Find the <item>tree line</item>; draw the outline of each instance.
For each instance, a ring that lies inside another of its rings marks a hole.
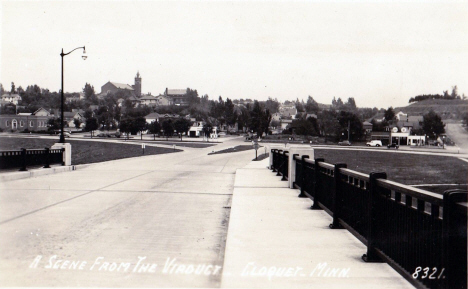
[[[463,99],[464,101],[467,97],[463,94],[461,97],[458,93],[458,89],[456,85],[452,87],[452,92],[450,93],[449,94],[448,90],[443,91],[443,94],[425,94],[416,96],[409,99],[409,103],[417,102],[432,99],[441,99],[452,100],[459,99],[457,100]]]

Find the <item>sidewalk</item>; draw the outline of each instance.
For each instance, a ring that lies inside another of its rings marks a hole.
[[[280,181],[280,177],[266,168],[268,160],[252,162],[243,168],[237,170],[234,187],[221,287],[228,288],[413,288],[411,284],[385,263],[365,263],[361,258],[367,247],[346,230],[333,230],[328,227],[332,219],[326,212],[309,210],[312,200],[305,198],[298,198],[299,191],[287,188],[287,182]]]

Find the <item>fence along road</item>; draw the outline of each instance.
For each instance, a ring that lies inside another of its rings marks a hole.
[[[20,286],[101,287],[218,287],[220,283],[230,204],[236,168],[245,166],[254,156],[253,150],[232,154],[206,155],[214,149],[218,150],[238,144],[240,140],[233,139],[214,147],[165,155],[148,156],[102,163],[76,171],[0,183],[0,287]]]
[[[333,217],[329,228],[336,229],[345,228],[367,246],[367,253],[361,258],[367,262],[385,261],[410,282],[419,288],[466,288],[467,282],[467,246],[467,192],[458,190],[446,191],[443,196],[387,180],[385,172],[372,173],[368,175],[346,169],[346,164],[328,164],[322,159],[308,160],[306,156],[294,155],[285,151],[272,149],[273,160],[272,169],[288,180],[288,163],[296,172],[295,177],[289,174],[290,181],[294,181],[294,186],[300,189],[300,197],[309,197],[315,201],[311,209],[323,209]],[[288,162],[288,158],[293,162]]]

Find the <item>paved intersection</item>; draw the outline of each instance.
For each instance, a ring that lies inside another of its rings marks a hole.
[[[207,155],[213,148],[207,148],[166,155],[159,155],[120,160],[97,164],[75,171],[0,183],[0,286],[121,287],[219,287],[224,256],[224,249],[235,173],[236,169],[245,166],[253,157],[253,151],[230,154]],[[238,144],[241,139],[233,139],[217,146],[217,150]]]

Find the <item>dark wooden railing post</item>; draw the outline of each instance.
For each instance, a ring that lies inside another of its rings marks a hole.
[[[331,224],[328,226],[332,229],[343,229],[343,228],[339,222],[339,220],[341,208],[342,199],[341,194],[343,193],[341,187],[342,189],[341,182],[342,182],[341,177],[340,168],[347,168],[347,165],[343,163],[338,163],[334,165],[334,184],[332,194],[332,204],[333,220]]]
[[[287,181],[288,179],[289,159],[287,155],[286,157],[286,153],[290,153],[287,151],[283,151],[282,158],[282,177],[281,181]]]
[[[445,268],[445,273],[447,284],[446,288],[467,288],[467,214],[466,207],[458,203],[467,202],[467,191],[458,190],[445,191],[443,197],[443,237],[444,244],[443,257],[442,261]]]
[[[50,168],[50,148],[47,148],[46,146],[45,151],[45,164],[43,168]]]
[[[310,209],[315,210],[322,210],[322,209],[319,205],[319,200],[320,200],[319,196],[320,176],[320,170],[319,163],[325,161],[324,158],[316,158],[314,164],[314,173],[313,192],[313,204]]]
[[[307,197],[304,193],[305,189],[305,163],[306,165],[305,159],[307,159],[310,157],[307,155],[302,155],[301,158],[301,173],[299,177],[301,181],[300,195],[299,193],[298,197],[302,198],[306,198]],[[297,174],[297,170],[296,173],[296,178],[298,178]]]
[[[275,172],[277,171],[277,167],[276,154],[277,149],[271,149],[272,159],[272,171]]]
[[[26,150],[25,148],[21,148],[22,164],[22,165],[19,171],[27,171],[26,165],[27,167],[27,161]]]
[[[376,199],[378,198],[377,179],[386,179],[388,175],[384,172],[377,173],[371,173],[369,177],[369,196],[368,201],[367,212],[362,212],[367,215],[368,220],[367,223],[367,253],[362,256],[362,259],[366,262],[384,262],[377,255],[375,250],[376,240],[376,228],[379,224],[380,220],[377,219],[377,213],[380,209],[377,207],[377,203]]]
[[[277,150],[277,169],[276,167],[277,172],[276,176],[281,176],[282,165],[282,161],[281,154],[282,150]]]

